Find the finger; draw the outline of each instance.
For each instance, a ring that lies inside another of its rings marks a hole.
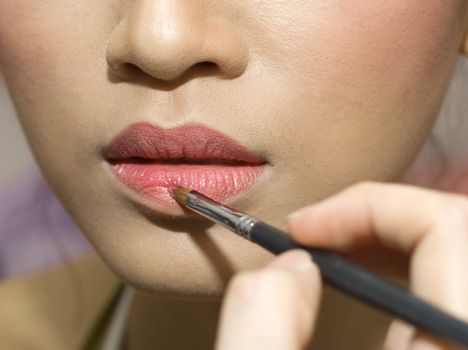
[[[377,241],[388,247],[397,249],[404,252],[411,252],[424,235],[443,227],[444,232],[448,233],[450,228],[459,227],[466,224],[468,209],[468,199],[460,195],[451,194],[400,184],[388,184],[368,182],[365,182],[352,186],[335,195],[315,204],[302,209],[288,217],[288,229],[292,237],[297,241],[306,245],[320,246],[345,251]]]
[[[468,200],[463,196],[424,189],[411,186],[395,184],[362,183],[351,187],[322,202],[304,209],[298,217],[291,219],[288,225],[293,238],[303,244],[327,247],[345,251],[364,245],[377,242],[405,253],[411,253],[410,270],[410,287],[413,292],[424,299],[464,320],[468,320],[468,241]],[[448,349],[447,345],[417,331],[409,345],[411,349]]]
[[[300,212],[298,217],[291,219],[288,224],[291,235],[295,240],[306,245],[323,246],[344,251],[376,240],[384,245],[409,253],[413,252],[410,265],[410,277],[411,289],[418,294],[463,316],[468,310],[468,228],[468,199],[462,196],[419,188],[407,185],[391,184],[363,183],[351,187],[315,205],[307,207]],[[418,244],[418,251],[413,251]]]
[[[236,275],[229,284],[222,307],[215,348],[219,350],[258,349],[302,349],[308,342],[312,334],[319,305],[319,301],[321,294],[321,282],[319,270],[305,251],[297,249],[279,255],[263,269],[243,272]]]

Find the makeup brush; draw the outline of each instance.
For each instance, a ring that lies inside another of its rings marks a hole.
[[[381,309],[400,319],[404,320],[425,331],[437,335],[464,346],[468,346],[468,324],[448,314],[415,296],[408,291],[355,263],[333,252],[321,249],[304,246],[293,241],[287,233],[251,217],[247,214],[226,206],[194,190],[179,186],[169,192],[180,204],[212,221],[276,254],[292,249],[298,248],[306,250],[320,269],[323,280],[331,286],[357,299]]]

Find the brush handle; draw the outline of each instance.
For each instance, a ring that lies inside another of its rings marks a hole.
[[[324,281],[335,288],[360,300],[383,310],[399,318],[408,322],[421,329],[468,347],[468,324],[463,322],[425,302],[399,286],[382,278],[377,275],[333,252],[304,246],[295,242],[284,232],[263,222],[259,221],[250,228],[250,239],[276,255],[291,249],[299,248],[308,251],[320,270]]]

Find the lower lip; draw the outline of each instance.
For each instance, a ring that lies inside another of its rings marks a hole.
[[[112,171],[119,180],[138,194],[166,208],[180,208],[179,204],[173,199],[168,190],[180,185],[195,190],[221,202],[237,194],[244,192],[260,179],[265,169],[265,164],[257,165],[245,165],[239,166],[224,164],[172,164],[150,163],[141,164],[133,163],[118,163],[112,165]]]

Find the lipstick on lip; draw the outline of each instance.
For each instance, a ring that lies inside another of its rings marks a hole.
[[[111,165],[112,172],[123,183],[135,192],[158,205],[161,209],[176,208],[180,206],[167,191],[177,186],[190,187],[219,201],[224,201],[233,196],[245,191],[259,180],[264,172],[267,163],[265,159],[257,155],[227,136],[221,133],[200,124],[191,124],[171,129],[164,129],[148,123],[137,123],[130,126],[115,137],[105,150],[105,156]]]

